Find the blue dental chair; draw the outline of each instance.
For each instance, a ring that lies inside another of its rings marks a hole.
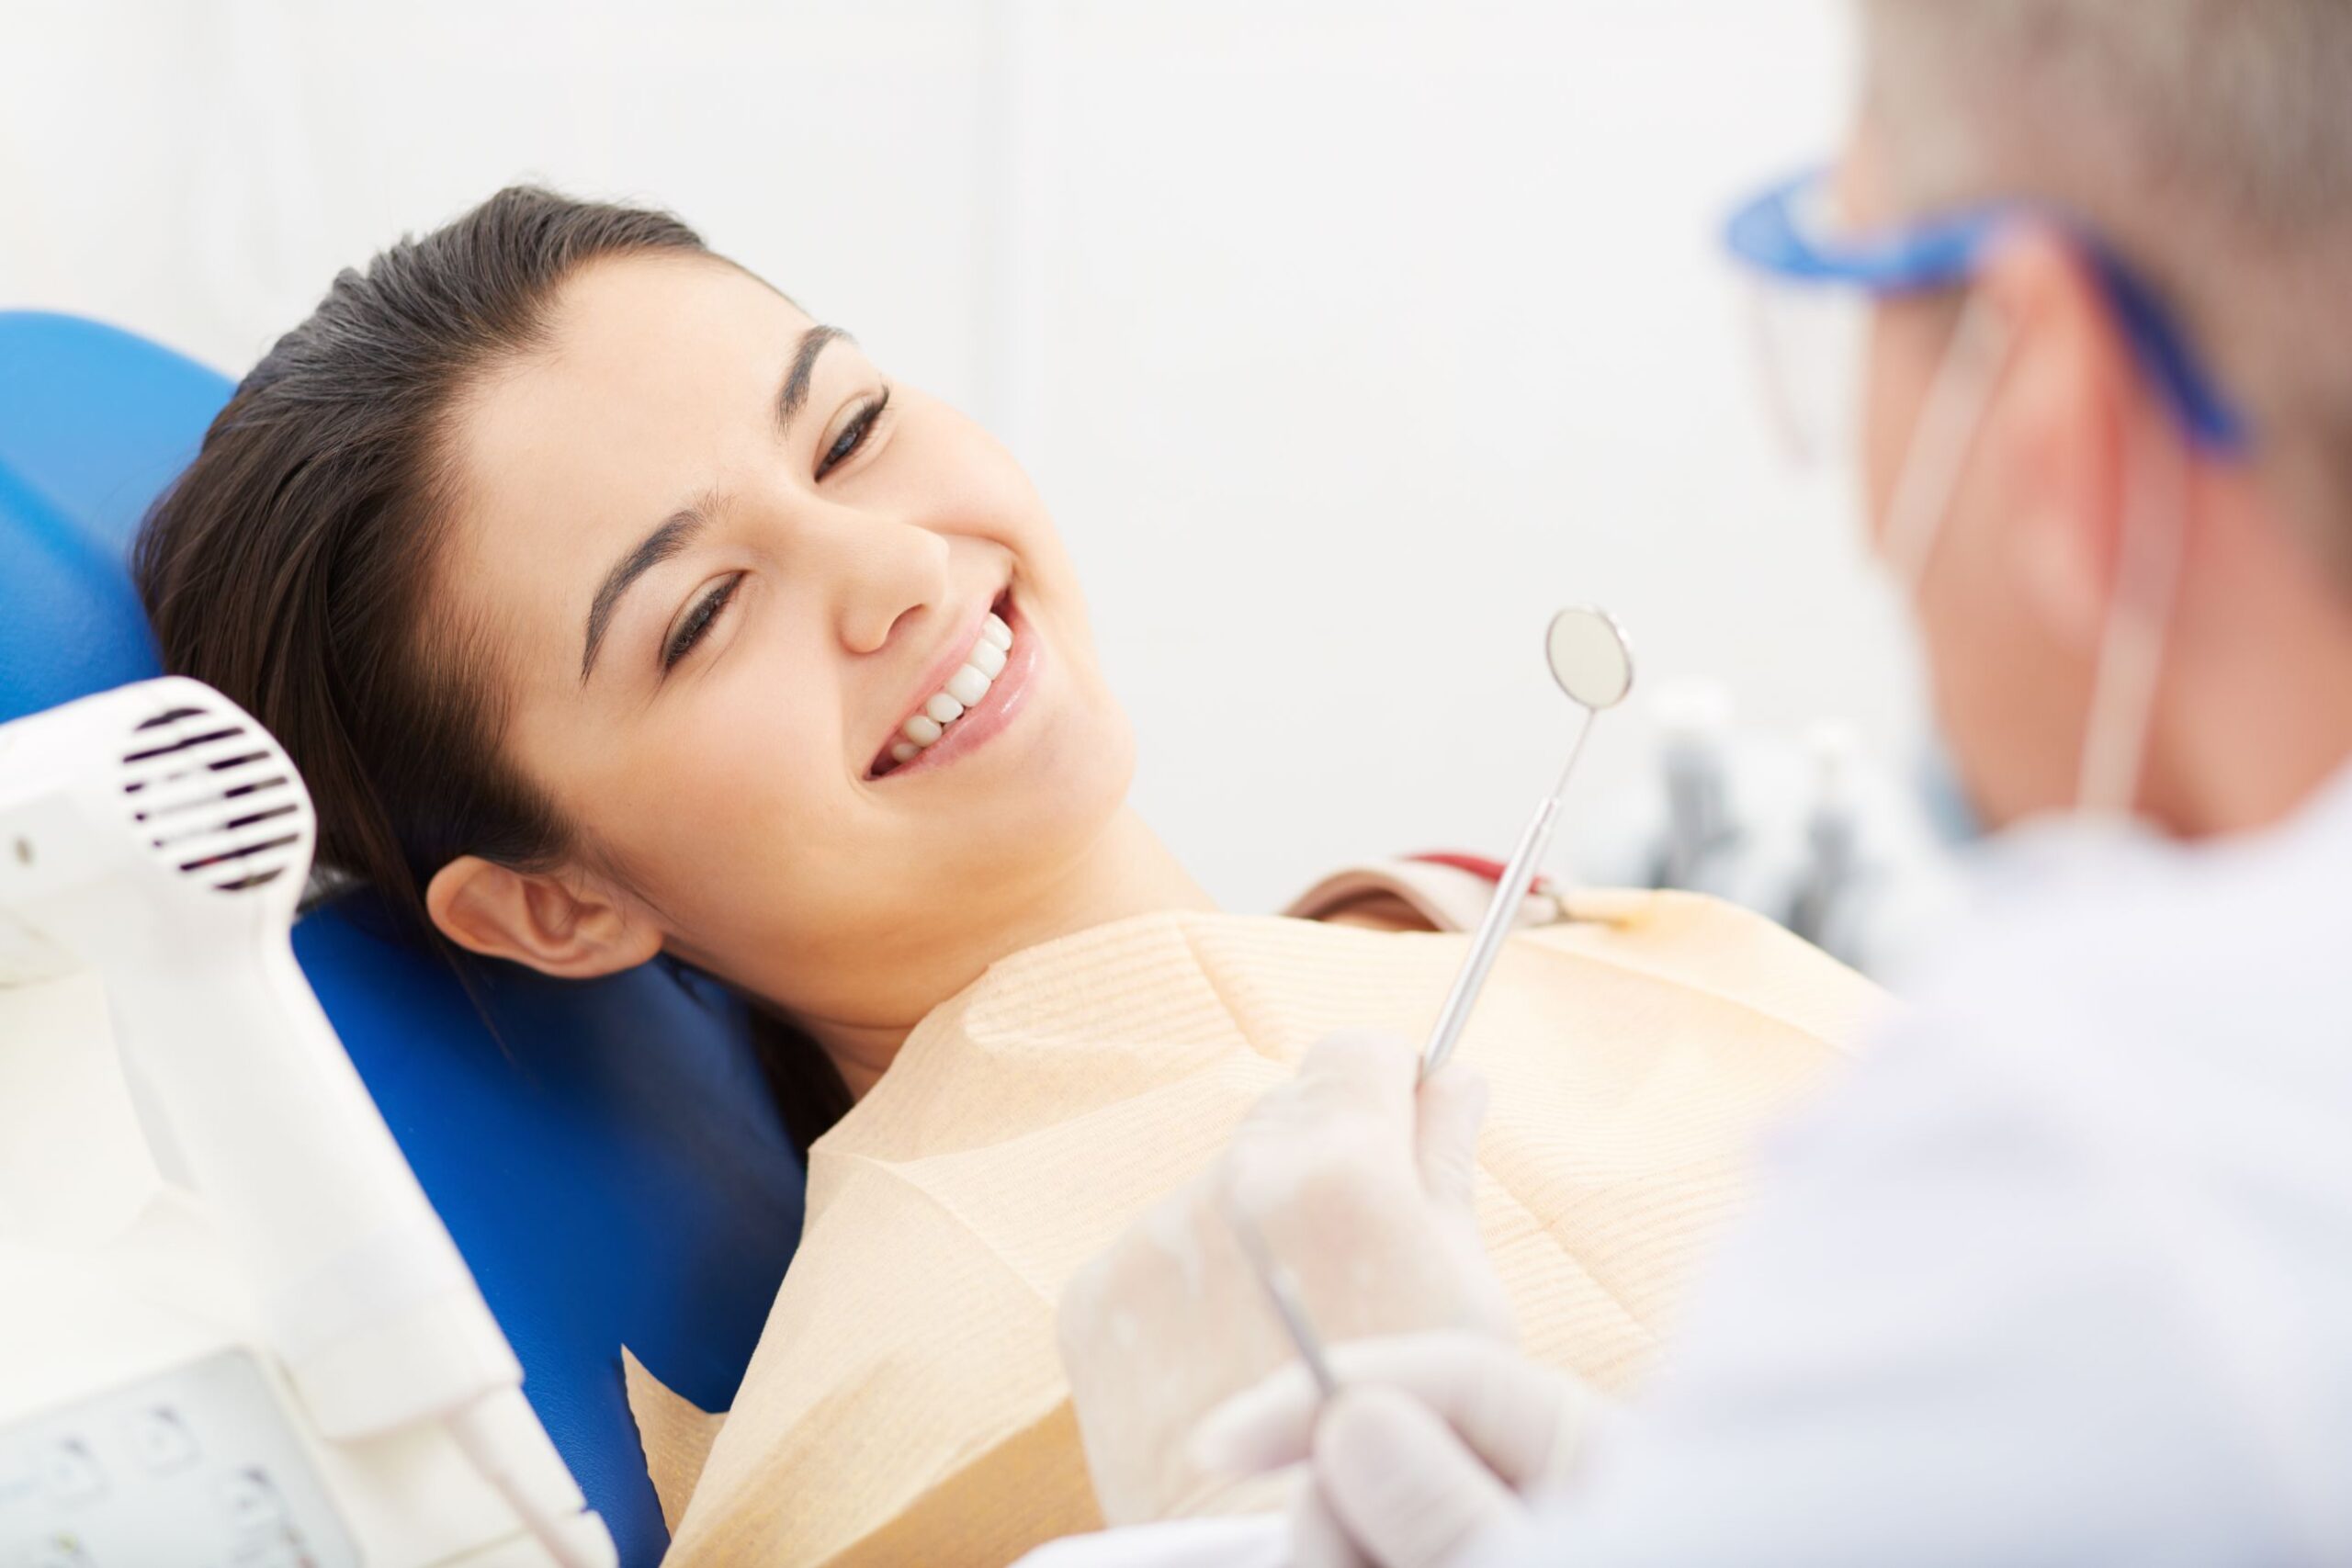
[[[667,1384],[707,1410],[730,1404],[801,1228],[804,1168],[776,1114],[735,1003],[651,966],[590,985],[501,968],[485,982],[481,1009],[441,960],[392,936],[362,903],[316,910],[295,931],[295,947],[310,981],[526,1369],[526,1394],[630,1566],[656,1563],[669,1543],[623,1393],[618,1351],[626,1344]],[[214,372],[124,332],[64,315],[0,311],[0,723],[161,671],[124,559],[148,502],[192,456],[232,385]]]

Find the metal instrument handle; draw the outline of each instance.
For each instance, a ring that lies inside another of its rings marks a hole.
[[[1543,800],[1525,828],[1476,931],[1472,947],[1452,987],[1423,1055],[1419,1077],[1424,1079],[1442,1068],[1456,1045],[1544,856],[1560,815],[1566,790],[1593,725],[1594,712],[1587,708],[1573,750],[1553,792]]]

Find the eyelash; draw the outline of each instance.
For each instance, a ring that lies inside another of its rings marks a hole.
[[[836,467],[855,454],[864,445],[889,404],[890,391],[886,388],[881,394],[863,408],[823,456],[814,476],[820,481]]]
[[[742,580],[739,573],[716,587],[697,603],[676,629],[663,651],[662,667],[665,675],[696,646],[735,593]]]

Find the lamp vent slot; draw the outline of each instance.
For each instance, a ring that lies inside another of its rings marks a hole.
[[[239,893],[266,886],[291,873],[299,876],[309,864],[315,825],[306,795],[298,787],[290,762],[270,737],[235,709],[196,707],[183,702],[138,723],[122,755],[121,788],[130,819],[147,849],[175,871],[223,893]]]

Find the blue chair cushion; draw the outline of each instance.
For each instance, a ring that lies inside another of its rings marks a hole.
[[[618,1374],[618,1348],[626,1343],[667,1384],[707,1410],[730,1405],[800,1232],[803,1175],[744,1037],[739,1007],[717,988],[648,966],[595,983],[561,983],[511,965],[478,964],[472,997],[446,961],[403,940],[367,899],[348,897],[307,918],[295,931],[296,953],[361,1076],[451,1233],[526,1371],[526,1393],[594,1506],[605,1515],[628,1562],[655,1562],[668,1543]]]
[[[230,389],[221,377],[169,351],[92,321],[45,313],[0,312],[0,513],[8,525],[0,530],[0,722],[157,672],[152,641],[122,560],[148,502],[195,453],[208,423]]]
[[[629,1564],[656,1563],[668,1543],[620,1382],[618,1350],[627,1344],[668,1384],[707,1409],[729,1405],[801,1228],[804,1176],[731,1000],[712,987],[652,966],[588,985],[560,982],[506,966],[481,965],[472,996],[447,963],[398,935],[380,909],[360,896],[311,913],[295,931],[295,948],[311,985],[518,1355],[532,1404]],[[159,671],[153,645],[125,570],[125,550],[153,498],[193,455],[231,385],[217,374],[133,335],[70,316],[0,311],[0,723]]]

